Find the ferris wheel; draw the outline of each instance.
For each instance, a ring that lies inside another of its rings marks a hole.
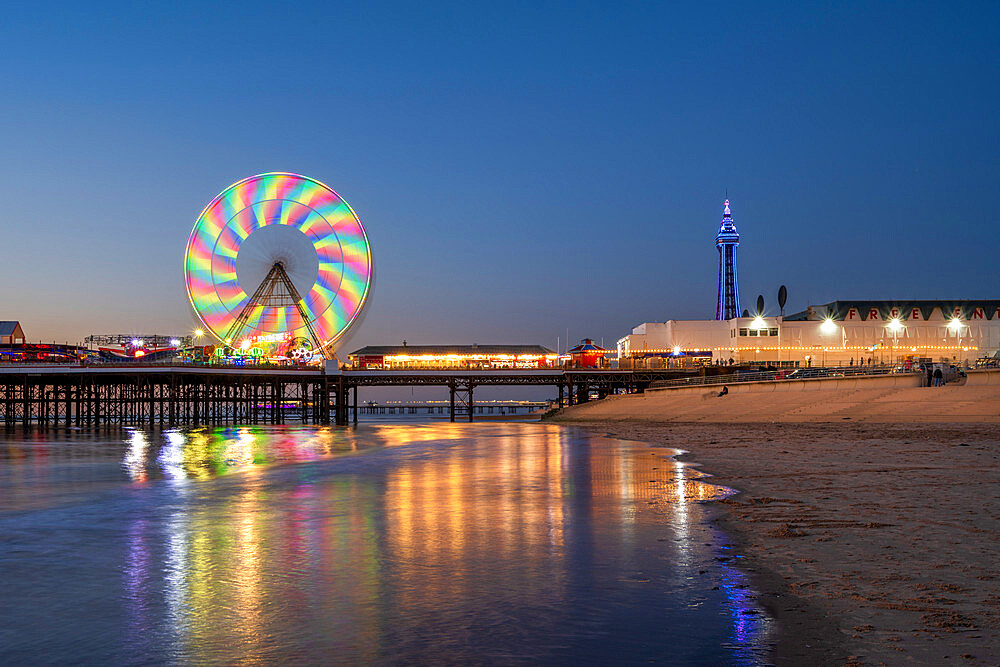
[[[208,331],[229,347],[251,339],[306,339],[312,345],[311,354],[327,357],[332,345],[358,320],[366,304],[373,277],[372,254],[365,231],[355,212],[337,193],[319,181],[293,173],[271,172],[244,179],[226,188],[208,204],[197,219],[188,241],[185,257],[185,281],[190,303]]]

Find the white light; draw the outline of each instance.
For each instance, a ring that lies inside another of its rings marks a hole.
[[[142,339],[135,338],[137,339],[132,339],[131,343],[133,347],[138,348],[143,346],[144,342]]]
[[[676,356],[680,355],[681,351],[681,350],[680,346],[675,346],[673,349],[673,354]]]
[[[832,318],[825,318],[821,326],[821,332],[825,334],[831,334],[837,332],[837,326]]]
[[[170,340],[170,344],[172,347],[176,347],[180,345],[181,341],[175,338]]]
[[[252,342],[248,339],[244,339],[241,343],[241,347],[242,349],[246,349],[250,347],[251,343]]]
[[[886,326],[893,332],[897,332],[904,328],[899,318],[892,318]]]
[[[768,328],[764,319],[760,316],[756,316],[753,320],[751,324],[751,328],[756,329]]]
[[[204,331],[202,329],[198,329],[194,331],[195,336],[200,337],[204,335]]]
[[[948,326],[952,331],[957,331],[963,326],[961,321],[958,317],[954,317],[950,322]]]

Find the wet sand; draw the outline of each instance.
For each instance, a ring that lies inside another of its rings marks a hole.
[[[689,451],[686,459],[696,462],[718,482],[742,492],[722,502],[721,522],[736,538],[778,624],[781,635],[776,661],[786,664],[998,664],[1000,654],[1000,424],[988,423],[1000,404],[1000,388],[950,387],[922,390],[928,400],[942,401],[943,390],[975,390],[989,404],[981,409],[983,423],[946,423],[950,414],[939,406],[899,406],[897,423],[890,422],[883,406],[843,408],[852,398],[831,390],[812,404],[839,408],[840,414],[824,423],[791,423],[787,413],[768,412],[765,399],[756,394],[757,423],[703,423],[681,422],[682,416],[650,410],[650,405],[666,400],[652,394],[630,405],[628,397],[565,410],[556,420],[581,424],[600,432]],[[823,414],[817,407],[797,421],[822,421]],[[924,420],[942,423],[916,423],[909,415],[921,411]],[[957,392],[956,404],[967,399]]]

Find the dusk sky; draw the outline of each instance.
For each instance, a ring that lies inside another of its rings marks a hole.
[[[89,333],[186,333],[197,326],[184,290],[182,264],[186,240],[201,209],[230,183],[266,170],[299,172],[327,183],[352,205],[368,231],[378,273],[367,316],[342,349],[381,343],[556,343],[556,337],[601,337],[609,347],[639,322],[714,317],[717,263],[714,241],[727,188],[740,235],[740,290],[745,308],[762,292],[772,315],[780,283],[789,286],[788,312],[836,299],[999,298],[994,221],[998,182],[1000,69],[995,36],[1000,4],[693,3],[687,8],[616,3],[453,4],[419,8],[411,4],[242,3],[221,7],[179,2],[159,5],[20,3],[6,9],[0,28],[2,196],[0,319],[20,319],[30,340],[79,341]]]

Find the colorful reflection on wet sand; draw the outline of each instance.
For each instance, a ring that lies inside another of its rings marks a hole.
[[[128,431],[117,441],[95,433],[30,434],[0,442],[0,488],[12,490],[0,519],[0,582],[6,600],[0,612],[0,658],[10,661],[219,662],[376,662],[413,660],[451,662],[630,662],[652,659],[677,663],[755,664],[766,662],[771,622],[707,514],[703,502],[727,493],[671,457],[672,451],[590,435],[577,429],[525,423],[461,424],[431,423],[364,426],[357,429],[259,427],[185,431]]]

